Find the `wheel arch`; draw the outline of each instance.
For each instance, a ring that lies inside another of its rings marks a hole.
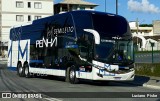
[[[74,65],[76,67],[77,67],[75,62],[68,62],[66,66],[65,73],[66,76],[67,74],[67,72],[68,68]],[[76,68],[76,70],[77,70],[77,69]]]
[[[25,64],[28,64],[29,66],[28,61],[26,61],[23,63],[23,67]]]
[[[19,61],[18,60],[16,69],[18,72],[18,65],[20,64],[22,67],[22,63],[23,62]]]
[[[22,65],[22,62],[20,61],[18,61],[17,63],[17,67],[19,63],[20,64]]]

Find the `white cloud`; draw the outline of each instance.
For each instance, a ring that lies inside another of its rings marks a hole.
[[[156,5],[152,4],[147,0],[142,0],[142,2],[140,2],[133,0],[129,0],[128,3],[128,9],[134,12],[138,12],[151,13],[160,13],[160,8],[155,6]]]

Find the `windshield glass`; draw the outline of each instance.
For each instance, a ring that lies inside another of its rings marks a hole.
[[[101,35],[101,37],[105,37],[124,36],[129,35],[130,37],[130,29],[128,23],[125,18],[121,17],[122,16],[117,16],[109,14],[92,14],[93,25],[95,30],[98,31]]]
[[[117,64],[128,64],[128,65],[132,63],[133,61],[133,43],[130,39],[129,41],[123,40],[101,40],[101,43],[100,44],[95,46],[95,58],[96,60],[108,63]]]

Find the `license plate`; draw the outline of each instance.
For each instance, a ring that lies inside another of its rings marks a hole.
[[[120,80],[122,78],[120,77],[114,77],[115,80]]]

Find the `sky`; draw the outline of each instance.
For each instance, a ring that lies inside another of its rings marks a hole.
[[[160,20],[160,0],[118,0],[118,14],[125,17],[128,21],[136,21],[137,17],[138,18],[139,24],[152,24],[153,20]],[[105,6],[105,0],[83,0],[86,1],[90,2],[100,5],[95,8],[96,11],[100,11],[105,12],[105,8],[106,10],[106,12],[110,13],[114,13],[115,15],[116,11],[116,0],[106,0],[106,9]],[[59,2],[63,0],[54,0],[54,3],[58,3]]]

